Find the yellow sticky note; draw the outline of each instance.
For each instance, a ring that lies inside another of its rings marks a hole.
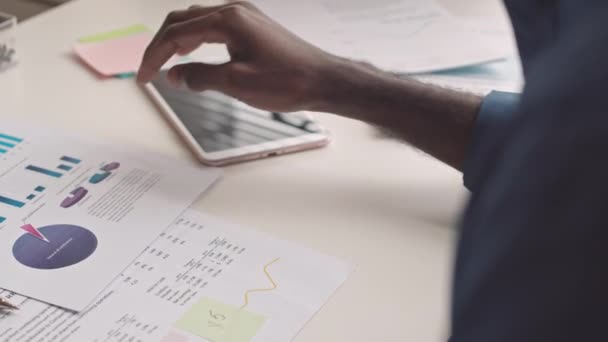
[[[151,32],[145,25],[138,24],[131,26],[122,28],[111,31],[80,38],[77,42],[84,43],[96,43],[123,37],[135,34],[146,32]]]
[[[208,298],[204,298],[186,312],[176,324],[176,327],[193,334],[215,342],[249,342],[263,325],[266,319],[264,316],[230,305]]]

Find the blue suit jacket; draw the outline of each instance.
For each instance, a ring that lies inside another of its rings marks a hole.
[[[608,0],[507,0],[506,5],[511,16],[520,50],[527,85],[521,96],[493,92],[485,100],[480,111],[464,172],[465,185],[472,191],[472,197],[463,219],[454,277],[451,342],[550,342],[608,341]]]

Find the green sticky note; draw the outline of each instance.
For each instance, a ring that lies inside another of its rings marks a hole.
[[[264,316],[254,313],[208,298],[204,298],[185,313],[176,324],[176,327],[180,329],[214,342],[249,342],[263,325],[266,319]]]
[[[147,32],[151,31],[144,25],[140,24],[135,25],[111,31],[80,38],[77,42],[83,43],[87,43],[100,42],[118,38],[140,33]]]

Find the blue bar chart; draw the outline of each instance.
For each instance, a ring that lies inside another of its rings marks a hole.
[[[34,193],[32,193],[29,195],[28,195],[26,199],[31,201],[32,200],[36,198],[38,194],[39,194],[45,191],[47,189],[43,186],[38,186],[34,189]]]
[[[39,173],[48,176],[56,178],[59,178],[63,176],[63,174],[59,172],[51,170],[36,166],[32,165],[30,165],[26,167],[26,171],[27,170]]]
[[[68,172],[72,170],[73,166],[65,164],[60,164],[54,169],[33,165],[29,165],[25,167],[26,170],[42,174],[51,177],[56,178],[60,178],[65,174],[60,171]],[[65,156],[61,156],[60,161],[76,165],[81,163],[81,160],[73,157]]]
[[[24,140],[22,139],[17,137],[2,133],[0,133],[0,154],[5,154],[9,152],[10,152],[10,150],[14,148]]]
[[[72,167],[64,164],[62,164],[57,167],[57,168],[64,171],[68,171],[72,170]]]
[[[27,204],[26,203],[19,199],[13,198],[11,197],[19,197],[17,196],[12,196],[10,197],[6,195],[0,195],[0,204],[2,204],[17,208],[21,208],[25,206]],[[30,201],[36,198],[39,194],[43,193],[46,189],[44,186],[38,186],[34,188],[33,192],[28,195],[24,199]]]
[[[7,148],[12,148],[16,146],[14,143],[10,143],[0,140],[0,147]]]
[[[3,204],[14,207],[18,208],[22,208],[26,203],[19,200],[7,197],[0,195],[0,203]]]
[[[12,136],[6,134],[0,133],[0,139],[2,139],[19,143],[23,141],[23,139]]]
[[[78,164],[82,161],[79,159],[67,156],[63,156],[61,159],[61,161],[63,161],[74,164]]]

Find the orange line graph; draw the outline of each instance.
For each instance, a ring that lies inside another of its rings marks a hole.
[[[268,288],[263,288],[247,290],[244,295],[244,303],[241,307],[241,309],[243,309],[247,307],[249,303],[249,296],[251,293],[262,292],[267,292],[275,290],[278,286],[270,274],[268,270],[269,267],[280,260],[280,258],[277,258],[265,265],[263,270],[267,278],[272,285],[272,287]]]

